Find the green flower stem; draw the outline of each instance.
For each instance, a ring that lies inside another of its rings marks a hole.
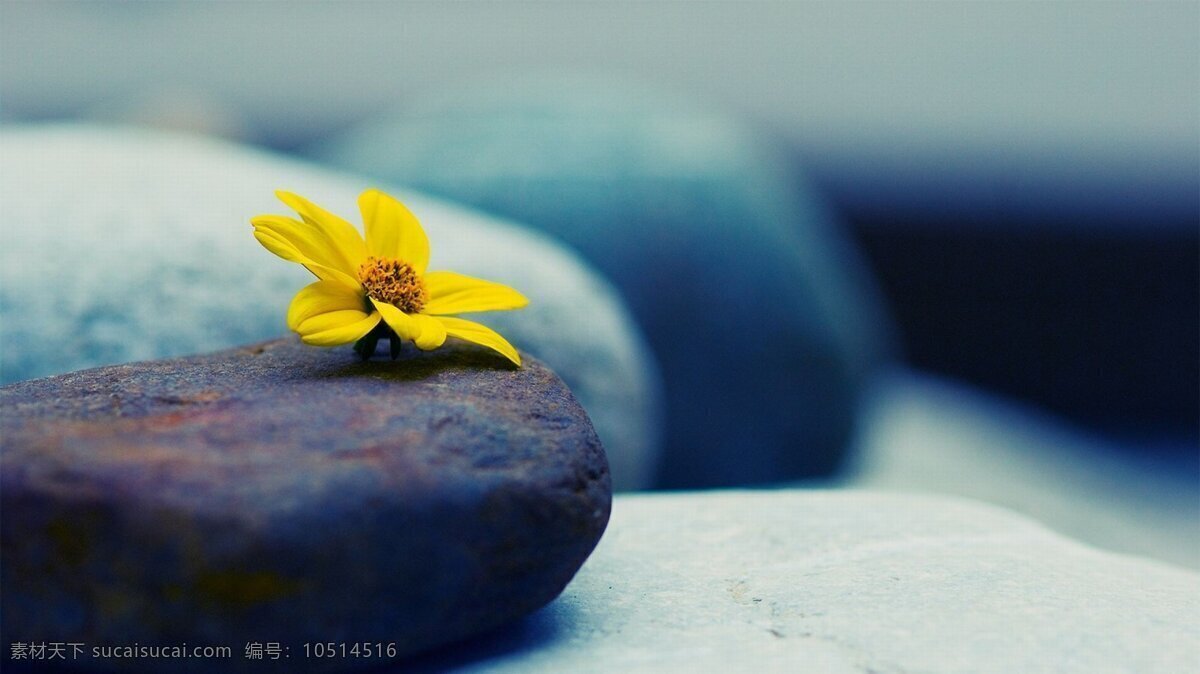
[[[379,340],[386,336],[390,336],[392,340],[391,354],[394,360],[398,353],[397,338],[391,330],[381,323],[370,332],[356,342],[353,348],[363,361],[367,361],[374,356]]]
[[[390,355],[392,360],[396,360],[401,352],[402,340],[398,335],[391,331],[390,336]]]

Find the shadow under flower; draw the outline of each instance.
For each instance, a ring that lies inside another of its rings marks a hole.
[[[514,371],[518,368],[503,357],[490,350],[463,342],[448,341],[444,347],[430,351],[421,351],[410,345],[406,345],[395,359],[390,359],[387,346],[381,343],[372,358],[364,360],[346,349],[344,364],[333,367],[313,376],[313,378],[341,378],[367,376],[398,381],[412,381],[424,379],[449,369],[460,370],[466,369],[481,370]]]

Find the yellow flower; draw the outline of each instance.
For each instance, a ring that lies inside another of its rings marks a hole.
[[[303,265],[319,279],[298,292],[288,309],[287,324],[307,345],[332,346],[356,342],[356,349],[365,359],[374,353],[376,341],[384,336],[392,336],[392,354],[394,359],[404,338],[423,350],[437,349],[451,336],[489,347],[520,366],[520,355],[508,341],[486,326],[449,314],[516,309],[528,305],[526,297],[506,286],[447,271],[426,271],[431,250],[426,234],[416,217],[397,199],[372,188],[362,193],[358,201],[364,224],[365,240],[352,224],[295,194],[281,191],[275,194],[300,215],[301,220],[279,215],[263,215],[252,218],[255,238],[269,251],[286,260]]]

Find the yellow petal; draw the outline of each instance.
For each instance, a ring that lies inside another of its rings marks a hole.
[[[415,342],[416,346],[423,350],[431,350],[439,347],[443,345],[447,337],[447,332],[444,326],[437,320],[433,317],[421,314],[416,314],[411,317],[417,320],[420,325],[421,332],[420,336]]]
[[[356,310],[365,315],[363,294],[338,281],[322,280],[310,284],[297,293],[290,304],[287,317],[287,326],[297,332],[300,325],[313,317],[331,312],[346,310]]]
[[[414,340],[420,333],[420,324],[409,315],[404,313],[393,305],[371,298],[369,299],[387,324],[397,335],[404,339]]]
[[[358,309],[343,309],[321,313],[308,318],[297,325],[296,331],[303,335],[319,333],[363,320],[368,314]]]
[[[528,299],[510,287],[501,284],[483,280],[448,271],[437,271],[426,274],[423,279],[430,298],[422,312],[432,315],[438,315],[513,309],[522,308],[528,304]]]
[[[396,199],[376,189],[368,189],[361,194],[358,201],[364,224],[367,249],[371,255],[398,259],[409,264],[419,274],[423,274],[428,265],[430,250],[428,238],[416,217]]]
[[[254,237],[269,251],[283,259],[301,264],[320,279],[337,281],[352,288],[362,288],[357,279],[338,269],[315,262],[302,254],[292,242],[283,238],[277,233],[268,229],[255,228]]]
[[[519,367],[521,363],[520,355],[512,345],[496,332],[481,324],[463,319],[439,316],[435,319],[443,325],[447,334],[462,339],[490,348],[503,355]]]
[[[278,215],[260,215],[251,219],[256,233],[262,232],[270,235],[276,239],[288,243],[300,256],[325,269],[331,269],[339,272],[338,279],[345,280],[357,287],[357,267],[350,267],[325,231],[309,223]],[[315,271],[319,278],[330,278],[330,275]]]
[[[304,343],[319,346],[334,346],[356,342],[372,330],[380,321],[380,315],[377,311],[369,314],[359,311],[336,311],[309,319],[300,326],[301,339]],[[324,316],[336,316],[337,320],[319,320]],[[305,332],[310,326],[314,328],[322,328],[318,331]]]
[[[353,276],[366,257],[366,247],[362,237],[356,228],[344,219],[331,213],[300,196],[286,191],[277,191],[276,195],[280,200],[299,214],[305,223],[321,231],[346,266],[338,266]]]
[[[406,314],[390,304],[373,299],[371,301],[382,316],[384,320],[393,331],[402,338],[412,340],[420,350],[430,350],[440,347],[446,340],[446,330],[438,321],[431,317],[418,314]]]

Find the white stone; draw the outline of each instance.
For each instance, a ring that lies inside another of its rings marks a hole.
[[[461,672],[848,672],[861,673],[942,672],[1175,673],[1195,671],[1200,658],[1200,575],[1158,562],[1106,553],[1071,541],[1009,511],[965,500],[866,491],[721,492],[617,497],[608,531],[594,554],[562,596],[532,619],[530,643],[457,657]]]
[[[89,126],[6,127],[0,141],[0,383],[114,363],[210,351],[285,334],[284,316],[291,296],[313,278],[302,268],[274,257],[253,240],[249,219],[256,214],[289,212],[272,194],[278,189],[292,190],[357,223],[356,197],[367,185],[363,180],[293,160],[216,141],[152,132]],[[446,268],[512,285],[532,299],[524,311],[483,314],[476,317],[557,370],[587,410],[609,454],[615,485],[624,489],[646,486],[651,479],[659,444],[659,384],[656,367],[635,325],[611,286],[568,249],[520,227],[417,194],[394,190],[424,223],[432,242],[432,269]]]
[[[949,494],[987,502],[1022,513],[1071,538],[1117,552],[1156,558],[1196,570],[1200,569],[1200,482],[1186,460],[1167,461],[1154,446],[1141,446],[1131,439],[1123,446],[1036,409],[972,387],[920,373],[906,372],[884,378],[860,418],[861,431],[852,470],[828,484],[872,489]]]

